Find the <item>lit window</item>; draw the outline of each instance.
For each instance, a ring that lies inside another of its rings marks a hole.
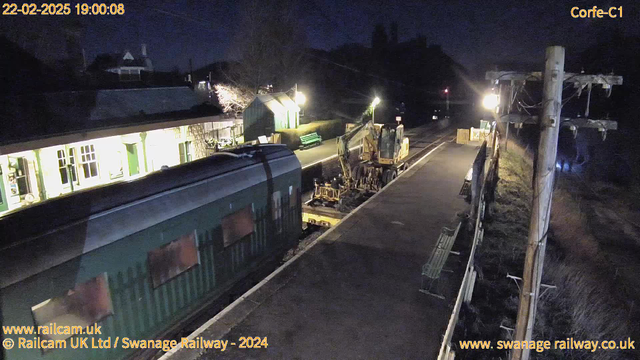
[[[281,198],[281,192],[277,191],[273,193],[272,198],[272,220],[278,220],[282,217]]]
[[[297,207],[298,202],[298,198],[299,194],[298,193],[298,189],[292,186],[289,186],[289,207],[293,208]]]
[[[76,167],[76,157],[75,148],[69,148],[69,158],[68,158],[71,171],[71,177],[73,182],[77,182]]]
[[[184,141],[186,142],[179,143],[180,163],[184,163],[192,161],[191,145],[191,141]]]
[[[47,300],[31,308],[33,316],[36,326],[42,326],[47,327],[63,324],[69,328],[74,334],[46,334],[40,333],[40,337],[47,340],[63,340],[70,337],[80,330],[101,320],[108,316],[113,314],[113,309],[111,297],[109,289],[107,273],[104,273],[81,284],[76,285],[74,289],[67,291],[65,295]]]
[[[4,195],[4,187],[2,186],[0,186],[0,205],[4,205],[5,204]],[[2,185],[2,170],[0,166],[0,185]]]
[[[231,245],[237,241],[254,232],[254,225],[252,207],[248,206],[236,212],[226,216],[222,219],[223,239],[224,247]]]
[[[282,205],[281,192],[277,191],[272,194],[272,219],[275,223],[276,232],[279,233],[282,231],[282,224],[280,220],[282,217]]]
[[[69,158],[68,160],[65,154],[65,150],[58,150],[57,152],[59,172],[60,174],[62,184],[65,185],[69,184],[70,177],[71,177],[71,181],[76,182],[77,180],[75,166],[75,160],[73,154],[73,147],[69,151]]]
[[[154,288],[163,284],[199,263],[199,259],[196,236],[196,232],[194,231],[148,253],[148,263],[152,281]]]
[[[10,172],[8,175],[11,192],[11,195],[25,195],[31,193],[31,186],[29,178],[29,167],[27,159],[23,157],[19,157],[15,158],[9,158],[9,162]]]
[[[121,81],[139,81],[141,78],[140,74],[140,70],[134,69],[121,69],[119,76]]]
[[[81,147],[81,162],[84,174],[84,178],[92,178],[98,176],[98,168],[94,146],[95,145],[86,145]]]
[[[62,184],[67,184],[69,183],[69,179],[68,175],[66,158],[64,150],[59,150],[57,151],[58,161],[58,165]]]

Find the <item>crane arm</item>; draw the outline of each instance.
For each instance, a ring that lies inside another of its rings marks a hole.
[[[344,180],[348,187],[351,185],[352,179],[351,169],[348,162],[349,154],[349,148],[352,143],[356,143],[368,135],[371,135],[372,139],[377,139],[378,134],[376,132],[373,120],[368,121],[368,122],[360,124],[345,134],[337,138],[337,145],[338,157],[342,171]]]

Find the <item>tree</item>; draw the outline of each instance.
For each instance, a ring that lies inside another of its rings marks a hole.
[[[243,89],[234,85],[216,84],[214,88],[220,104],[224,113],[234,113],[245,109],[253,99],[254,95],[249,89]]]
[[[236,36],[235,46],[232,50],[240,61],[228,74],[229,80],[239,87],[246,87],[256,94],[261,87],[272,84],[276,88],[291,87],[301,72],[305,47],[305,33],[296,13],[296,3],[292,0],[261,1],[255,0],[246,0],[243,7],[243,15]]]

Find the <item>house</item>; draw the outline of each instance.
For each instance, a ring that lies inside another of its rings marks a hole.
[[[95,72],[98,71],[103,71],[118,75],[118,79],[123,82],[132,81],[141,81],[143,72],[153,73],[153,67],[151,59],[147,55],[147,49],[145,44],[141,44],[141,54],[139,57],[135,57],[129,50],[125,50],[123,53],[109,54],[104,54],[98,55],[93,63],[89,67],[89,71]]]
[[[284,93],[273,93],[271,94],[257,95],[244,111],[243,115],[244,141],[252,141],[263,135],[268,136],[282,129],[296,129],[299,125],[299,114],[300,108]]]
[[[0,99],[0,116],[2,127],[0,134],[0,216],[21,207],[83,189],[136,178],[151,172],[161,170],[163,166],[173,166],[207,156],[212,150],[213,140],[228,134],[239,135],[242,131],[241,120],[222,118],[219,109],[201,103],[191,87],[170,87],[80,91],[70,91],[5,97]]]

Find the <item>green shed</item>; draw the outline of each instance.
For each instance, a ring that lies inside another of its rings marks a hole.
[[[283,129],[296,129],[299,125],[299,107],[284,93],[275,93],[271,94],[258,95],[254,99],[244,111],[243,118],[244,138],[245,142],[256,140],[262,135],[269,136],[273,133]]]

